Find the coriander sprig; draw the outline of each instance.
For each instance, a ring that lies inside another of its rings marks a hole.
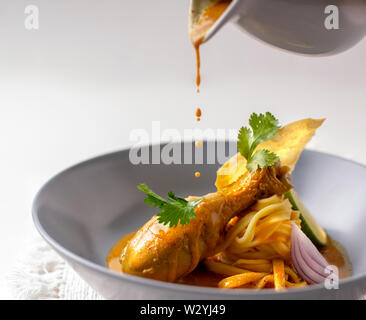
[[[266,149],[259,150],[254,153],[255,150],[260,143],[272,139],[280,128],[278,121],[271,113],[267,112],[264,114],[260,114],[252,113],[249,120],[249,124],[251,128],[243,127],[239,130],[237,146],[239,151],[247,161],[247,165],[246,166],[249,171],[253,171],[259,168],[265,168],[273,165],[280,160],[276,154]]]
[[[176,227],[179,223],[183,226],[187,224],[191,221],[196,217],[194,210],[195,206],[199,204],[204,198],[197,199],[199,200],[188,201],[183,198],[177,197],[172,191],[168,192],[168,201],[161,197],[155,193],[145,184],[140,184],[137,188],[147,194],[144,201],[147,205],[150,205],[156,208],[158,207],[161,211],[157,214],[159,223],[161,223],[170,227]]]

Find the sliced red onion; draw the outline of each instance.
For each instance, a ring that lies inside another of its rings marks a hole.
[[[309,283],[313,283],[313,280],[307,277],[307,272],[301,268],[301,263],[297,260],[297,256],[295,253],[295,245],[292,244],[291,247],[291,251],[292,261],[296,270],[298,273],[303,279],[304,280]]]
[[[326,277],[325,269],[328,265],[329,264],[320,263],[312,258],[311,254],[312,253],[306,250],[301,250],[300,253],[302,256],[304,260],[309,262],[308,264],[312,269],[312,270],[316,272],[323,277]],[[311,265],[310,263],[311,261]]]
[[[305,280],[310,283],[315,284],[324,282],[326,278],[325,269],[329,264],[316,248],[311,241],[301,230],[295,223],[292,223],[291,238],[291,256],[295,267],[300,276]]]
[[[306,249],[305,251],[309,256],[310,258],[322,266],[323,266],[323,269],[327,267],[329,264],[323,256],[317,249],[310,239],[299,229],[295,223],[293,223],[296,227],[296,229],[292,228],[297,235],[299,239],[303,245]]]
[[[321,275],[314,271],[314,267],[312,264],[312,260],[310,263],[305,259],[301,253],[302,248],[298,241],[295,241],[293,245],[294,247],[294,253],[296,257],[296,263],[294,262],[295,267],[303,279],[312,284],[320,283],[324,281],[325,278]]]
[[[300,242],[303,246],[305,250],[301,250],[301,245],[300,248],[299,253],[302,257],[307,263],[310,268],[321,276],[326,278],[326,275],[324,271],[328,264],[324,258],[319,252],[309,239],[308,239],[304,233],[299,230],[301,232],[296,232],[296,235],[299,241],[296,241],[297,245],[298,246]],[[313,257],[315,256],[316,258]]]

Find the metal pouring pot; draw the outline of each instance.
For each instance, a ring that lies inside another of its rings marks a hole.
[[[366,0],[238,0],[233,0],[226,10],[207,33],[203,42],[207,41],[215,35],[218,30],[229,21],[237,25],[246,33],[268,44],[296,53],[308,55],[333,55],[344,51],[356,45],[366,35]],[[202,14],[206,6],[214,4],[221,0],[191,0],[190,26],[198,20],[197,15]]]

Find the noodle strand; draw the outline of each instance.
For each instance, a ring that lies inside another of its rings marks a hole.
[[[221,288],[274,288],[279,291],[289,287],[296,287],[307,286],[306,282],[300,279],[292,265],[290,252],[291,224],[293,222],[300,226],[300,212],[292,210],[290,202],[282,196],[275,195],[266,199],[262,199],[242,214],[230,220],[227,227],[227,234],[216,255],[206,259],[205,263],[207,270],[227,276],[217,284]]]

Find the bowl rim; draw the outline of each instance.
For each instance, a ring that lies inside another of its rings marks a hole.
[[[293,288],[290,290],[277,291],[274,289],[258,290],[248,289],[240,289],[230,290],[219,288],[214,288],[173,283],[150,279],[132,275],[120,273],[111,270],[106,267],[78,255],[60,244],[50,236],[41,223],[39,218],[37,209],[39,199],[45,189],[52,183],[60,177],[80,167],[128,152],[131,148],[127,147],[120,150],[102,154],[77,163],[66,168],[47,180],[35,195],[32,205],[32,220],[37,230],[45,241],[55,250],[59,253],[72,261],[92,270],[95,272],[101,273],[105,276],[114,278],[117,280],[122,280],[141,285],[149,286],[154,288],[171,290],[184,293],[195,293],[211,295],[222,295],[222,297],[243,297],[247,296],[259,298],[274,295],[280,298],[287,295],[292,292],[298,294],[310,292],[320,292],[327,289],[322,284],[318,284],[300,288]],[[353,160],[329,153],[305,148],[304,153],[320,154],[346,162],[349,162],[366,169],[366,165]],[[339,280],[339,290],[356,282],[362,280],[366,281],[366,272],[355,275]],[[141,147],[150,147],[156,145],[164,145],[163,143],[151,144]],[[232,142],[221,140],[223,141],[216,140],[216,142]],[[186,143],[183,141],[175,143],[179,144]],[[206,143],[211,141],[203,141]]]

